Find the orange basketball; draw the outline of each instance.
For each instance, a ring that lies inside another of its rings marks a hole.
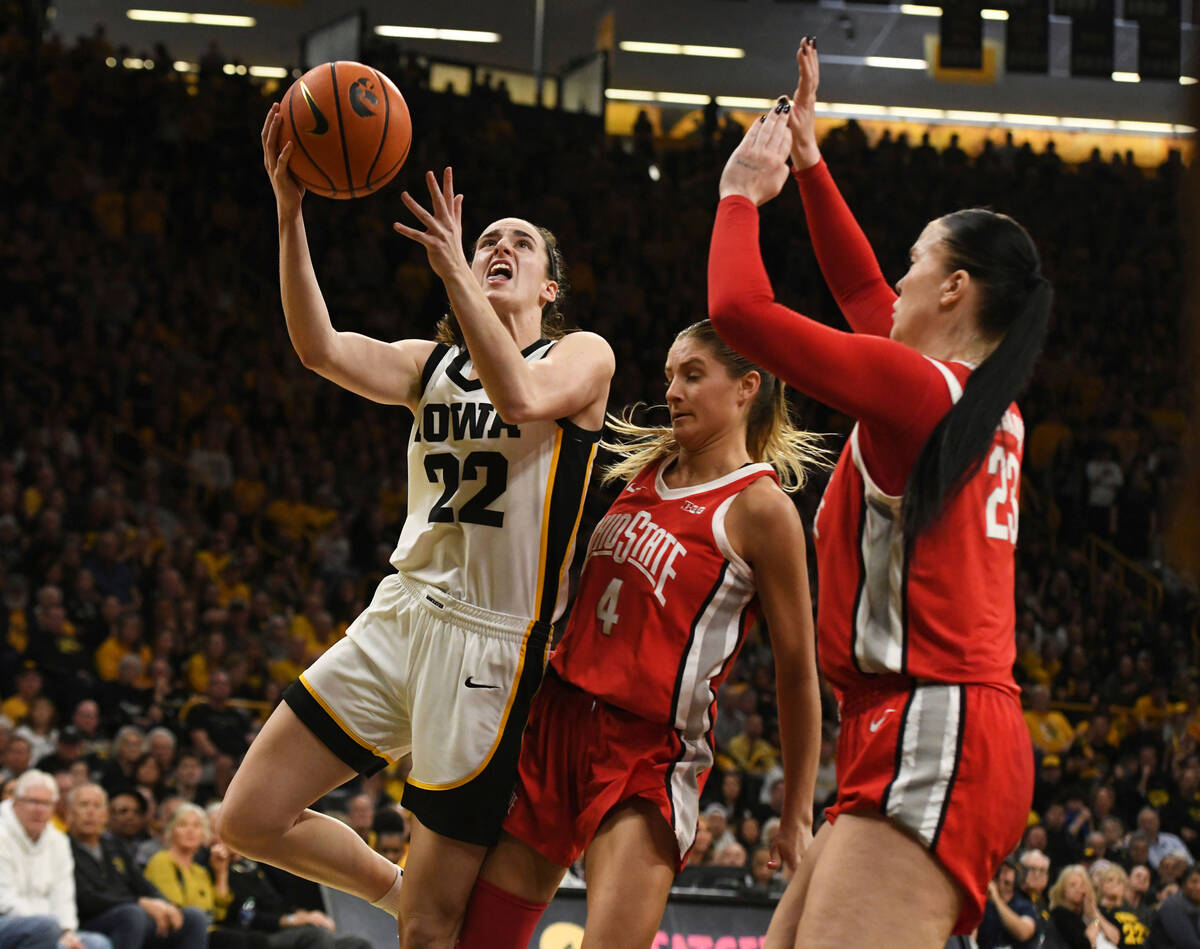
[[[354,61],[338,61],[314,67],[294,82],[282,100],[281,110],[283,118],[279,146],[290,140],[296,141],[288,170],[308,189],[323,196],[341,199],[359,197],[378,190],[395,176],[407,157],[411,142],[411,122],[407,105],[395,85],[378,70]]]

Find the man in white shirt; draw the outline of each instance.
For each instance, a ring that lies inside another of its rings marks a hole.
[[[1141,809],[1138,815],[1138,829],[1147,839],[1150,866],[1156,870],[1164,857],[1170,853],[1177,853],[1183,857],[1189,865],[1193,862],[1191,854],[1183,840],[1178,835],[1160,830],[1161,822],[1157,810],[1148,806]]]
[[[110,941],[103,935],[77,931],[78,921],[74,887],[74,864],[67,836],[50,824],[59,793],[56,779],[44,772],[30,768],[16,780],[12,799],[0,804],[0,947],[16,946],[34,949],[113,949]]]

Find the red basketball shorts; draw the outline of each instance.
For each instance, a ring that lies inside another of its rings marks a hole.
[[[838,796],[826,815],[831,822],[844,812],[883,815],[925,845],[965,892],[965,902],[953,932],[970,933],[982,919],[989,882],[1001,862],[1017,846],[1026,823],[1033,792],[1033,751],[1017,697],[993,686],[918,682],[893,678],[844,697],[837,760]]]
[[[587,848],[605,817],[617,805],[637,798],[654,804],[673,831],[677,842],[677,869],[681,868],[696,834],[700,795],[713,761],[708,736],[687,740],[662,723],[656,723],[607,704],[564,682],[550,667],[534,700],[520,756],[518,781],[504,829],[559,866],[569,867]]]

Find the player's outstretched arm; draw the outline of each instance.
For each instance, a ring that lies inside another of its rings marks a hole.
[[[800,517],[790,498],[772,481],[763,477],[738,495],[729,512],[727,526],[731,543],[753,569],[757,593],[769,631],[775,662],[785,793],[779,833],[771,853],[773,865],[785,864],[793,871],[812,839],[813,797],[819,758],[821,713],[815,651],[815,639],[805,551],[805,539]]]
[[[288,142],[281,151],[277,145],[282,121],[278,104],[273,104],[262,129],[263,161],[277,199],[280,252],[280,281],[282,302],[290,338],[302,364],[339,385],[374,401],[415,407],[419,392],[421,370],[435,344],[424,340],[406,340],[391,344],[353,333],[335,331],[317,280],[307,242],[301,204],[305,190],[287,170],[294,143]]]
[[[463,196],[454,192],[452,169],[446,167],[440,184],[431,171],[426,175],[433,210],[426,210],[406,191],[402,197],[406,205],[426,230],[422,231],[397,222],[393,229],[425,246],[430,264],[442,280],[483,386],[499,415],[509,424],[548,419],[574,419],[589,428],[599,428],[616,359],[608,343],[595,333],[572,333],[561,341],[545,358],[528,363],[487,298],[464,253],[461,222]],[[550,302],[558,287],[552,280],[547,286],[545,302]]]
[[[802,40],[796,54],[798,77],[788,121],[791,142],[790,159],[804,204],[815,253],[825,279],[847,320],[856,332],[887,336],[892,326],[891,308],[896,296],[883,275],[870,245],[821,159],[815,126],[819,65],[815,38],[809,36]]]

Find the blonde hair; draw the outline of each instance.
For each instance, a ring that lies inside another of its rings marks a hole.
[[[752,371],[759,374],[761,381],[758,391],[750,405],[746,423],[746,447],[753,461],[770,463],[778,472],[783,489],[791,494],[805,485],[809,468],[829,468],[832,463],[832,453],[821,445],[821,436],[799,429],[792,423],[784,383],[733,350],[720,338],[707,319],[688,326],[677,335],[675,341],[693,340],[705,346],[733,378],[738,379]],[[600,446],[620,457],[604,469],[603,482],[628,481],[649,465],[678,451],[679,447],[671,427],[639,425],[633,417],[643,404],[639,403],[629,408],[619,417],[609,413],[606,419],[607,427],[618,436],[615,441],[602,440]]]
[[[204,809],[192,802],[184,802],[179,805],[167,823],[163,835],[166,842],[170,845],[173,833],[180,820],[187,816],[194,816],[200,819],[203,829],[204,837],[203,844],[207,845],[211,840],[211,826],[208,815]]]
[[[1082,865],[1074,864],[1064,868],[1049,891],[1048,896],[1050,909],[1062,907],[1078,912],[1078,910],[1065,901],[1064,896],[1067,882],[1073,876],[1078,876],[1082,878],[1087,892],[1084,897],[1084,903],[1088,901],[1088,894],[1095,899],[1095,890],[1086,870]]]

